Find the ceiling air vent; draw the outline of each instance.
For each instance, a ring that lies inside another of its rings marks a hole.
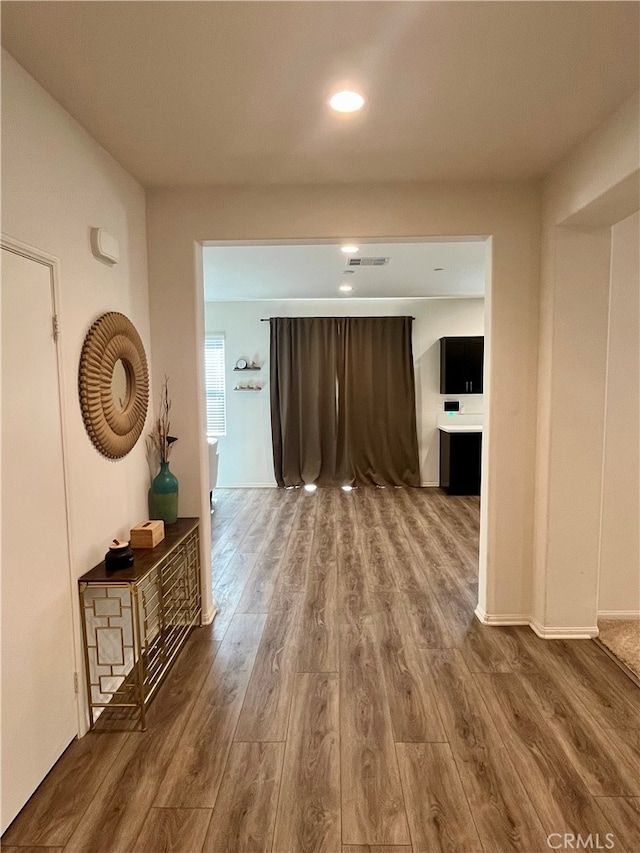
[[[388,257],[350,257],[347,262],[347,267],[374,266],[383,266],[388,264],[391,259]]]

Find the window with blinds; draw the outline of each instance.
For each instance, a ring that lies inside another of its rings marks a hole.
[[[205,373],[206,395],[207,437],[216,437],[226,435],[226,409],[225,386],[225,358],[224,335],[220,334],[207,334],[205,338]]]

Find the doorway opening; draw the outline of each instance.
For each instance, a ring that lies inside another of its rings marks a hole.
[[[640,257],[638,235],[640,227],[640,213],[636,213],[612,225],[604,417],[597,618],[600,644],[640,687],[640,579],[638,573],[640,541],[638,498],[640,491],[640,414],[637,390],[640,386],[640,331],[638,323],[640,304],[638,285],[640,274]]]
[[[484,338],[485,377],[490,356],[490,331],[485,321],[485,296],[490,286],[490,239],[481,237],[349,240],[359,251],[341,252],[345,243],[334,240],[205,243],[202,249],[206,346],[218,341],[225,354],[215,383],[206,388],[207,404],[224,394],[225,429],[209,429],[211,470],[217,477],[210,484],[215,499],[215,490],[274,488],[269,389],[269,324],[259,321],[273,317],[359,316],[413,315],[413,351],[421,486],[438,490],[441,484],[441,436],[468,429],[478,437],[486,433],[487,387],[471,388],[468,384],[447,394],[441,384],[441,338]],[[480,439],[476,444],[477,467],[484,473],[488,460]]]

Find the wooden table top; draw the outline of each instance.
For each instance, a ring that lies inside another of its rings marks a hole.
[[[133,548],[134,562],[132,566],[114,569],[107,569],[104,560],[78,579],[79,583],[98,584],[106,582],[112,582],[135,583],[139,581],[181,541],[199,525],[199,518],[179,518],[175,524],[165,525],[165,538],[153,548]]]

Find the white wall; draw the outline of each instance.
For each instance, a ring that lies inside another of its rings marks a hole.
[[[640,617],[640,270],[639,246],[640,238],[640,214],[636,213],[612,227],[611,276],[603,481],[602,523],[600,557],[599,611],[602,616],[632,614]]]
[[[81,417],[77,389],[78,362],[83,341],[90,324],[103,312],[117,310],[127,315],[138,329],[150,360],[150,341],[146,233],[145,191],[3,50],[2,55],[2,233],[60,259],[60,317],[65,446],[67,450],[72,572],[78,577],[102,559],[109,541],[116,536],[125,537],[131,526],[147,516],[148,469],[143,439],[123,460],[109,461],[95,450],[88,437]],[[103,227],[120,241],[121,262],[112,268],[100,262],[91,253],[89,235],[91,226]],[[34,517],[47,510],[45,500],[34,507]]]
[[[573,151],[552,172],[545,181],[544,198],[538,390],[538,430],[536,466],[533,627],[544,636],[588,637],[597,635],[598,586],[605,430],[609,291],[611,275],[611,226],[638,209],[639,139],[638,99],[631,99]]]
[[[413,350],[416,375],[416,401],[421,481],[423,485],[437,485],[439,476],[437,414],[443,399],[460,399],[467,413],[483,411],[483,395],[439,395],[439,338],[448,335],[482,335],[484,330],[484,299],[374,300],[342,300],[308,300],[277,302],[210,302],[205,304],[205,329],[210,332],[224,332],[226,342],[227,435],[219,439],[220,462],[218,483],[220,487],[274,486],[271,439],[269,388],[269,324],[260,322],[260,318],[274,316],[357,316],[410,315],[416,317],[413,329]],[[239,357],[264,365],[261,372],[242,374],[232,371]],[[239,379],[243,381],[260,379],[266,385],[261,392],[232,392]]]

